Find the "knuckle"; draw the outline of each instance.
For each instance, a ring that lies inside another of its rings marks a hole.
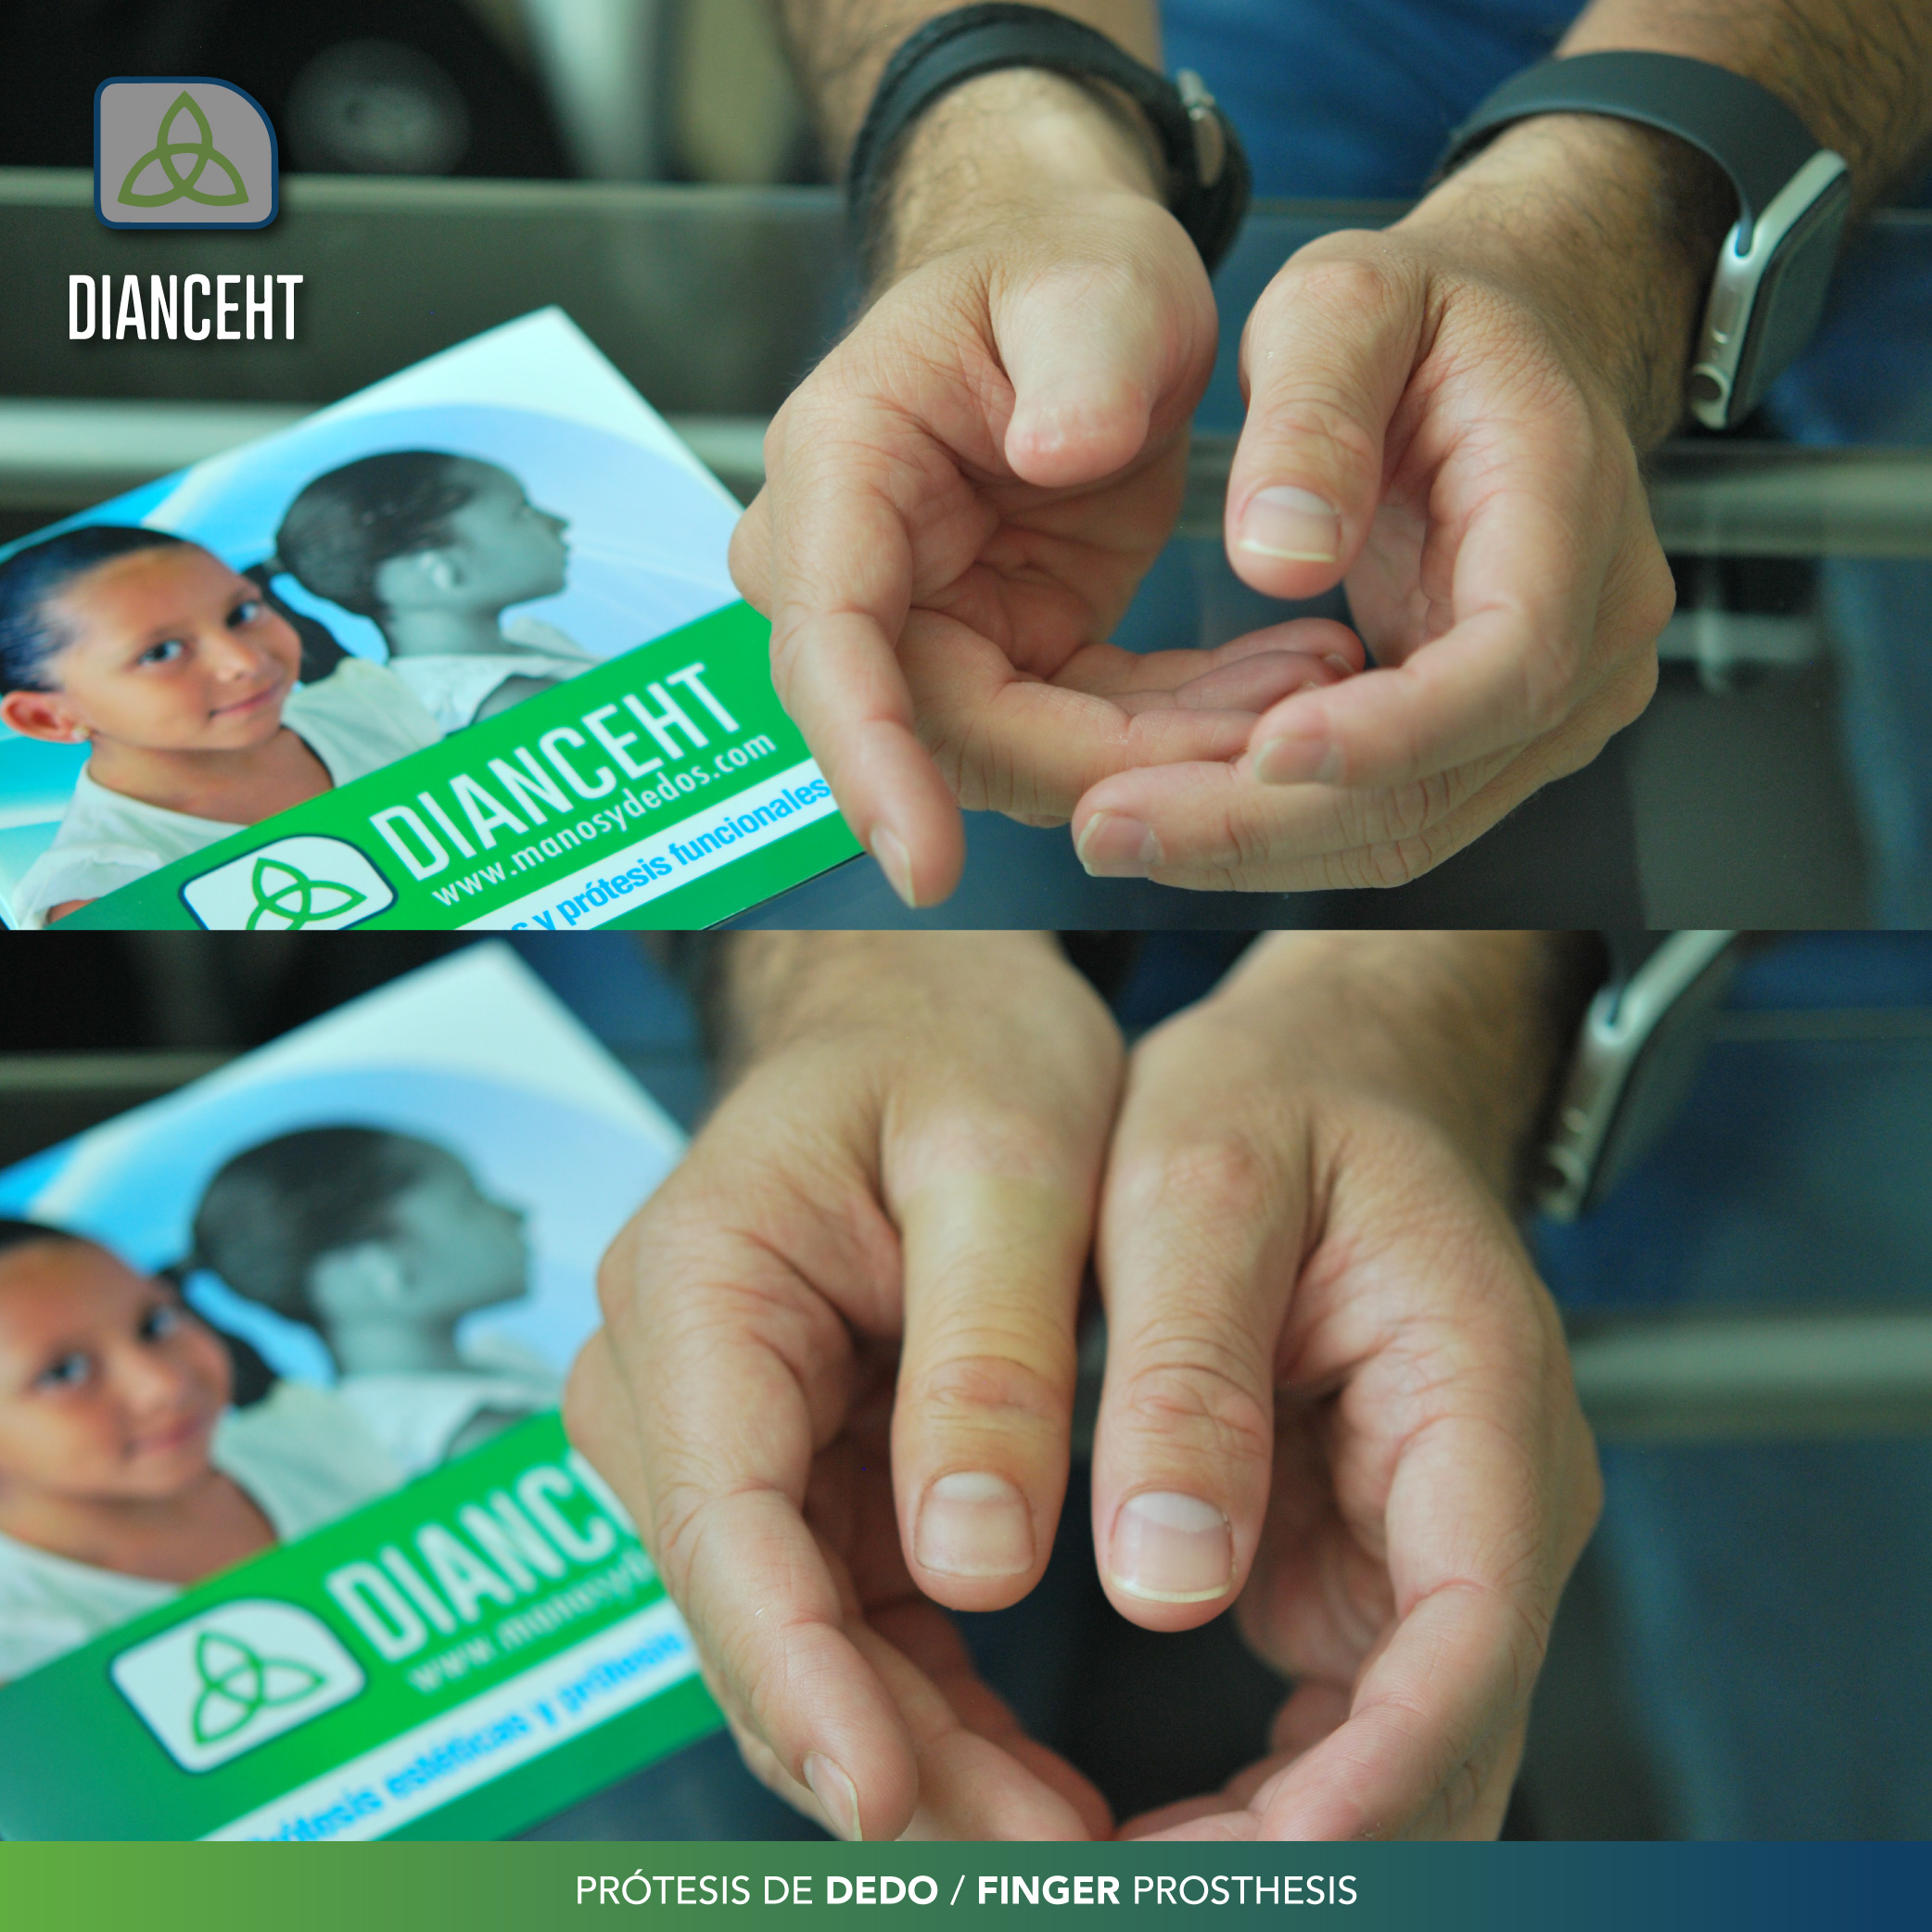
[[[922,1430],[943,1436],[962,1432],[1004,1431],[1032,1424],[1064,1428],[1071,1418],[1073,1359],[1071,1338],[1061,1342],[1038,1334],[991,1335],[983,1331],[970,1339],[967,1352],[948,1354],[920,1371],[901,1391],[901,1411],[915,1417]]]
[[[1257,1392],[1256,1363],[1249,1352],[1231,1341],[1169,1322],[1151,1334],[1137,1337],[1137,1351],[1152,1358],[1137,1366],[1124,1395],[1121,1412],[1135,1435],[1182,1447],[1220,1470],[1265,1464],[1273,1453],[1272,1400]]]
[[[596,1291],[604,1320],[614,1326],[623,1321],[633,1310],[640,1287],[636,1258],[638,1238],[633,1227],[627,1227],[605,1252],[598,1264],[595,1278]]]
[[[1062,1175],[1068,1168],[1068,1151],[1052,1121],[985,1089],[987,1082],[1010,1079],[1015,1070],[985,1067],[971,1057],[956,1061],[943,1087],[909,1111],[918,1121],[923,1165],[959,1178],[1043,1179]],[[1055,1043],[1036,1038],[1026,1043],[1049,1062]]]
[[[1612,689],[1611,727],[1613,732],[1630,725],[1646,709],[1656,693],[1659,672],[1658,655],[1653,645],[1642,652],[1633,664],[1628,674],[1619,679]]]
[[[1153,1213],[1179,1217],[1185,1225],[1247,1226],[1270,1211],[1277,1184],[1270,1163],[1246,1134],[1229,1132],[1207,1136],[1195,1136],[1142,1159],[1124,1176],[1127,1188]]]
[[[1648,545],[1637,590],[1634,627],[1645,639],[1653,640],[1659,636],[1674,613],[1677,600],[1675,579],[1664,556],[1653,539]]]
[[[709,1496],[700,1485],[674,1480],[651,1497],[647,1514],[639,1519],[640,1533],[670,1594],[687,1609],[689,1587],[708,1512]]]
[[[1398,263],[1382,253],[1379,237],[1364,237],[1373,244],[1369,251],[1306,253],[1295,258],[1266,291],[1256,311],[1313,307],[1348,320],[1352,327],[1359,326],[1362,316],[1378,312],[1402,300],[1407,293],[1406,275]],[[1323,245],[1330,251],[1340,248],[1350,238],[1330,235]]]
[[[1268,443],[1293,444],[1300,450],[1327,452],[1328,466],[1335,473],[1373,477],[1379,471],[1380,438],[1361,418],[1355,401],[1337,388],[1305,382],[1273,391],[1261,402],[1253,426]]]
[[[1558,728],[1573,707],[1582,654],[1577,639],[1564,629],[1537,629],[1520,659],[1520,710],[1532,737],[1541,737]]]

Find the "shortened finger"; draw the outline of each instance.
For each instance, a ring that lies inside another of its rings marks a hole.
[[[989,1610],[1015,1603],[1036,1583],[1049,1557],[1068,1474],[1069,1437],[1076,1371],[1074,1323],[1092,1214],[1090,1181],[1064,1184],[972,1175],[928,1184],[898,1204],[905,1259],[905,1332],[894,1422],[893,1466],[908,1566],[925,1594],[955,1609]]]
[[[1015,475],[1038,487],[1058,488],[1087,483],[1125,468],[1139,453],[1152,429],[1163,430],[1189,415],[1211,372],[1216,338],[1214,305],[1201,258],[1172,216],[1125,201],[1138,225],[1133,249],[1028,265],[996,275],[990,294],[990,316],[998,352],[1014,394],[1003,451]]]

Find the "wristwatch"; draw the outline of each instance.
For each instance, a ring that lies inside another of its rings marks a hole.
[[[1619,1179],[1650,1151],[1675,1116],[1702,1061],[1713,1017],[1735,979],[1740,934],[1730,930],[1605,934],[1611,962],[1610,978],[1595,997],[1583,1019],[1543,1160],[1535,1206],[1553,1220],[1572,1221],[1599,1204]]]
[[[1852,198],[1849,174],[1843,158],[1820,146],[1797,115],[1770,91],[1727,69],[1685,57],[1646,51],[1606,51],[1545,61],[1522,71],[1494,92],[1452,135],[1437,174],[1445,173],[1487,137],[1506,124],[1547,112],[1584,112],[1628,120],[1666,131],[1702,151],[1724,171],[1737,194],[1738,216],[1720,251],[1687,382],[1689,409],[1712,430],[1733,427],[1751,413],[1774,378],[1796,358],[1815,330]]]
[[[1166,169],[1165,201],[1212,271],[1232,245],[1249,201],[1252,172],[1239,134],[1197,74],[1184,69],[1174,81],[1136,60],[1102,33],[1053,9],[1019,4],[978,4],[960,7],[927,21],[897,48],[882,74],[847,163],[847,214],[863,248],[875,212],[881,173],[896,145],[919,115],[951,89],[988,72],[1026,67],[1054,71],[1082,83],[1103,83],[1137,105],[1155,136]]]

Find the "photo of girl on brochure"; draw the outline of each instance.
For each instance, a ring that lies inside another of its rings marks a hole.
[[[314,479],[298,495],[278,530],[276,561],[304,590],[376,623],[388,648],[388,667],[420,700],[444,732],[455,731],[591,667],[598,660],[553,626],[527,615],[502,620],[508,607],[560,594],[566,587],[567,519],[531,503],[515,476],[497,464],[437,451],[397,451],[364,458]]]
[[[564,315],[548,310],[489,332],[259,441],[211,457],[0,552],[0,920],[42,928],[221,841],[382,769],[736,601],[726,561],[738,505]]]
[[[182,1272],[209,1271],[233,1293],[316,1332],[334,1360],[337,1391],[407,1466],[417,1468],[462,1453],[530,1413],[556,1405],[562,1379],[534,1353],[500,1342],[494,1352],[465,1349],[456,1332],[464,1316],[526,1297],[529,1260],[523,1212],[487,1195],[462,1159],[433,1140],[368,1126],[333,1124],[279,1136],[232,1156],[210,1182],[194,1214],[192,1253]]]
[[[31,545],[0,564],[0,718],[24,739],[88,748],[57,834],[16,888],[16,922],[39,928],[166,863],[438,741],[442,731],[404,683],[385,667],[343,655],[324,677],[304,683],[302,637],[256,578],[237,573],[204,546],[155,528],[94,524]]]
[[[229,1568],[334,1522],[555,1407],[572,1356],[597,1323],[594,1265],[638,1196],[667,1171],[682,1146],[677,1128],[509,952],[480,947],[343,1008],[206,1079],[0,1174],[0,1684],[21,1676]]]
[[[54,1226],[0,1219],[0,1683],[15,1678],[165,1602],[185,1586],[321,1526],[397,1488],[408,1476],[346,1400],[328,1391],[281,1379],[256,1404],[233,1408],[234,1358],[222,1337],[185,1305],[172,1281],[139,1272],[105,1246]]]

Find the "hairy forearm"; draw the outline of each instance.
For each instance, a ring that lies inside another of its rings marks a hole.
[[[774,0],[794,64],[815,112],[829,161],[840,173],[885,64],[898,45],[926,21],[953,10],[959,0]],[[1158,64],[1159,43],[1155,0],[1056,0],[1050,8],[1104,32],[1138,58]]]
[[[1760,83],[1797,112],[1821,144],[1845,157],[1859,201],[1869,206],[1895,184],[1932,139],[1932,8],[1922,0],[1596,0],[1579,18],[1561,44],[1564,54],[1633,46],[1686,55],[1724,66]]]
[[[1449,247],[1528,292],[1576,346],[1579,363],[1608,388],[1640,450],[1654,446],[1682,415],[1685,371],[1717,250],[1737,210],[1728,182],[1710,159],[1671,136],[1600,116],[1549,115],[1510,128],[1421,203],[1401,226]],[[1932,10],[1917,0],[1598,0],[1581,15],[1560,47],[1564,54],[1637,47],[1704,58],[1757,80],[1798,112],[1820,141],[1846,157],[1862,202],[1876,200],[1932,139]]]
[[[1551,1098],[1582,1011],[1601,973],[1602,951],[1595,935],[1541,932],[1354,932],[1277,933],[1251,950],[1214,997],[1255,1025],[1288,1038],[1307,1077],[1379,1092],[1436,1120],[1502,1198],[1519,1205],[1527,1197]]]

